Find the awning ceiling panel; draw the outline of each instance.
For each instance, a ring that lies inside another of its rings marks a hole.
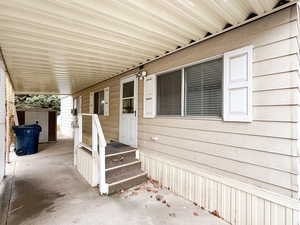
[[[0,0],[0,45],[10,74],[17,92],[22,93],[51,93],[70,94],[151,60],[202,39],[208,34],[220,33],[228,24],[237,25],[242,23],[251,15],[261,15],[269,12],[278,4],[279,0],[124,0],[32,0],[28,1],[20,0]]]

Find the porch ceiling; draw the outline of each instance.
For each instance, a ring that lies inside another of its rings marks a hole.
[[[279,1],[275,0],[153,0],[44,0],[32,0],[28,1],[20,0],[0,0],[0,44],[12,79],[17,93],[53,93],[70,94],[160,56],[173,51],[179,46],[184,47],[195,41],[203,39],[208,32],[214,34],[222,31],[227,24],[237,25],[244,22],[252,12],[258,15],[270,12]]]

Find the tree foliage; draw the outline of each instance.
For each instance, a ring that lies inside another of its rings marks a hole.
[[[54,95],[17,95],[15,100],[16,108],[19,110],[23,110],[31,108],[48,108],[55,111],[60,112],[60,99],[58,96]]]

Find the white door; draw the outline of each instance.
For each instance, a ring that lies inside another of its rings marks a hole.
[[[44,142],[48,142],[48,111],[44,112],[38,112],[30,111],[26,111],[25,114],[25,125],[37,124],[36,123],[37,121],[40,126],[41,126],[42,130],[40,134],[39,141],[40,143]]]
[[[137,114],[138,104],[137,106],[138,101],[137,97],[138,87],[138,82],[136,76],[132,76],[128,78],[126,78],[121,80],[120,91],[120,120],[119,141],[122,143],[135,147],[137,147],[137,118],[138,112]]]

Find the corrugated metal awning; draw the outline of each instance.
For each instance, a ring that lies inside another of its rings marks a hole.
[[[34,92],[70,94],[127,70],[180,48],[187,46],[194,42],[202,39],[208,35],[220,32],[226,27],[239,25],[250,17],[263,15],[272,11],[279,1],[275,0],[125,0],[34,0],[27,1],[20,0],[1,1],[0,2],[0,44],[17,93]]]

